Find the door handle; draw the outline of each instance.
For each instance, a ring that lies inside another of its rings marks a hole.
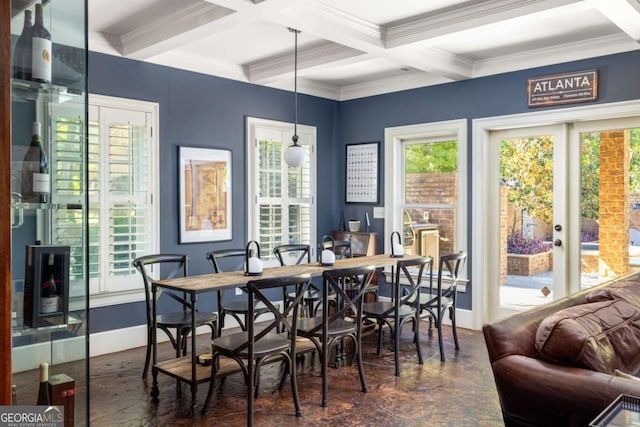
[[[562,241],[560,239],[556,239],[556,241],[555,239],[553,243],[554,245],[554,246],[558,247],[562,246]]]
[[[556,231],[560,231],[562,230],[562,226],[560,224],[556,224],[554,227],[555,232]]]

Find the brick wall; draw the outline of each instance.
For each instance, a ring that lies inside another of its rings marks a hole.
[[[613,277],[627,273],[629,269],[629,234],[630,230],[629,201],[628,196],[629,192],[630,134],[628,130],[616,130],[600,133],[600,182],[599,192],[600,196],[599,241],[600,258],[599,275],[603,277]]]
[[[457,204],[458,189],[457,185],[458,179],[458,173],[427,173],[423,174],[406,174],[405,193],[407,204],[446,204],[453,205]],[[406,209],[413,223],[425,223],[424,216],[425,211],[429,213],[429,223],[439,225],[440,241],[440,255],[457,251],[455,247],[455,215],[456,211],[452,209]]]

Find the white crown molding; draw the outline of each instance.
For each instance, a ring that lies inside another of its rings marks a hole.
[[[210,57],[205,57],[195,54],[187,54],[180,52],[170,51],[162,55],[159,55],[147,61],[147,62],[170,67],[229,79],[239,81],[248,82],[244,69],[240,66],[231,65],[216,60]]]
[[[122,47],[120,38],[116,36],[105,33],[97,32],[90,32],[88,39],[88,44],[89,50],[101,53],[112,55],[121,56]]]
[[[298,92],[302,94],[314,96],[334,100],[340,100],[340,87],[334,85],[319,83],[320,82],[305,79],[298,76]],[[285,81],[278,81],[267,85],[268,87],[293,92],[293,83]]]
[[[624,35],[607,36],[541,49],[537,49],[485,60],[475,61],[474,66],[473,77],[478,77],[538,67],[557,63],[561,63],[619,53],[640,49],[640,45]]]
[[[340,90],[340,97],[336,100],[343,101],[372,96],[429,86],[451,82],[452,80],[439,76],[425,74],[417,72],[413,72],[400,76],[346,86],[343,86]]]

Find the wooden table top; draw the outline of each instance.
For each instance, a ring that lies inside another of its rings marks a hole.
[[[317,262],[305,264],[264,268],[261,276],[246,276],[243,271],[238,271],[197,275],[166,280],[159,280],[155,282],[160,287],[184,292],[195,293],[214,291],[246,285],[251,280],[280,277],[302,274],[309,274],[313,277],[321,276],[324,271],[330,269],[363,267],[364,266],[373,265],[377,268],[395,265],[399,260],[416,258],[416,256],[406,256],[402,258],[393,258],[387,254],[379,254],[377,255],[348,258],[337,260],[333,266],[322,266]]]

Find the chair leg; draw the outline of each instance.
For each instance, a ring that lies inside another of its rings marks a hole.
[[[377,319],[378,328],[377,341],[377,350],[376,354],[380,356],[381,350],[382,340],[383,326],[383,322],[379,319]]]
[[[445,362],[444,350],[443,346],[442,327],[442,316],[443,312],[439,313],[438,318],[436,321],[436,326],[438,334],[438,338],[441,362]]]
[[[291,365],[293,364],[295,359],[295,355],[290,355],[289,360],[290,377],[291,383],[291,388],[293,396],[295,409],[296,417],[301,417],[302,413],[300,405],[297,384],[297,378],[296,367]]]
[[[222,328],[223,330],[224,326],[225,313],[221,310],[218,314],[218,320],[217,337],[220,337],[222,333]]]
[[[323,351],[320,352],[321,364],[322,389],[322,407],[328,407],[328,383],[327,385],[328,378],[327,374],[328,368],[328,355],[330,346],[327,342],[325,346],[323,342]]]
[[[150,362],[152,345],[152,340],[151,329],[149,326],[147,329],[147,344],[146,351],[145,362],[143,370],[142,379],[146,379],[149,367]]]
[[[361,348],[361,336],[359,331],[356,338],[355,350],[357,353],[357,357],[359,374],[361,383],[361,388],[364,393],[368,392],[366,380],[364,374],[362,355]]]
[[[399,348],[401,331],[401,327],[400,322],[396,322],[394,333],[394,350],[395,372],[396,377],[400,376]]]
[[[205,415],[208,409],[208,407],[216,385],[215,379],[217,370],[217,359],[214,355],[211,366],[212,370],[211,371],[211,375],[209,389],[204,403],[201,411],[201,415]]]
[[[414,326],[414,341],[416,345],[416,352],[417,350],[419,364],[423,365],[423,358],[421,350],[419,335],[419,328],[420,318],[418,314],[413,320]]]
[[[454,340],[455,346],[455,350],[459,350],[459,344],[457,334],[455,314],[455,307],[451,307],[449,308],[450,314],[450,319],[451,321]]]

